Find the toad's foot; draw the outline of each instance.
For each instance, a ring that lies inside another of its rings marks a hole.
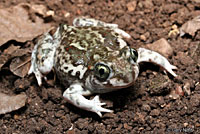
[[[172,75],[175,77],[177,76],[173,71],[173,69],[177,69],[177,67],[170,64],[168,60],[164,57],[158,53],[144,48],[139,48],[138,51],[138,59],[137,61],[138,63],[143,62],[151,62],[156,64],[160,66],[170,73]]]
[[[88,95],[92,94],[87,90],[84,90],[80,84],[75,84],[71,85],[68,89],[67,88],[63,94],[64,98],[69,102],[74,105],[82,109],[84,109],[88,111],[91,111],[97,113],[101,118],[102,116],[101,112],[114,112],[111,110],[100,107],[107,104],[105,103],[101,103],[99,99],[99,96],[98,95],[96,96],[91,100],[86,99],[83,95]]]

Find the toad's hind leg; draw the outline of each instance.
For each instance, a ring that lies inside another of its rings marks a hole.
[[[53,67],[53,60],[56,47],[55,45],[55,41],[53,39],[54,37],[49,34],[51,33],[47,33],[43,35],[42,35],[35,46],[32,53],[31,60],[31,66],[29,70],[28,74],[34,73],[38,83],[38,85],[41,85],[42,83],[42,78],[43,76],[51,71]]]
[[[163,56],[156,52],[143,48],[139,48],[138,51],[138,58],[137,62],[139,63],[142,62],[151,62],[156,64],[160,66],[170,73],[172,75],[175,77],[177,76],[173,71],[173,69],[177,69],[177,67],[170,64],[168,60]]]
[[[84,17],[78,17],[73,20],[73,25],[79,27],[77,26],[82,27],[87,26],[102,27],[107,27],[114,30],[115,32],[126,38],[131,38],[131,36],[127,33],[124,31],[120,29],[119,29],[117,24],[105,23],[105,22],[90,18]]]

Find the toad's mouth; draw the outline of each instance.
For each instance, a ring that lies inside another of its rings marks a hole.
[[[107,87],[116,89],[119,88],[125,88],[129,86],[133,83],[134,79],[133,78],[129,78],[129,80],[127,80],[116,78],[110,78],[112,79],[108,80],[108,84],[104,85]]]
[[[129,87],[133,85],[134,81],[132,81],[132,82],[124,84],[113,85],[108,82],[109,83],[103,84],[103,86],[95,88],[95,92],[98,93],[106,93],[118,90]]]
[[[110,78],[109,80],[103,81],[105,82],[100,81],[94,77],[91,77],[88,86],[89,84],[90,89],[97,93],[103,93],[110,92],[116,90],[118,90],[124,88],[131,87],[129,86],[133,85],[134,81],[134,75],[131,75],[131,74],[127,76],[125,80],[125,78],[123,79],[121,79],[117,77]]]

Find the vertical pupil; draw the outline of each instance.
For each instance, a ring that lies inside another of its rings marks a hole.
[[[99,71],[100,76],[102,76],[104,73],[104,69],[101,68]]]

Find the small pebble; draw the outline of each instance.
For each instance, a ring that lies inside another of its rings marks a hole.
[[[142,110],[147,111],[147,112],[151,110],[151,107],[147,104],[143,104],[142,106]]]
[[[185,128],[186,127],[188,126],[188,123],[185,123],[183,124]]]
[[[17,120],[21,117],[19,115],[15,114],[14,117],[15,120]]]
[[[147,39],[145,35],[141,35],[140,38],[142,41],[146,41]]]
[[[132,1],[128,3],[127,6],[129,12],[133,12],[136,8],[137,4],[137,1]]]
[[[166,39],[162,38],[159,40],[158,40],[151,44],[147,44],[146,46],[148,46],[146,47],[154,51],[156,51],[166,57],[168,57],[172,56],[173,52],[173,50],[171,46]]]
[[[126,123],[124,123],[124,128],[130,130],[133,128]]]
[[[183,88],[184,92],[188,95],[192,94],[191,93],[190,87],[190,83],[188,82],[186,82]]]
[[[160,113],[161,112],[157,109],[155,109],[151,111],[150,115],[154,116],[158,116]]]

